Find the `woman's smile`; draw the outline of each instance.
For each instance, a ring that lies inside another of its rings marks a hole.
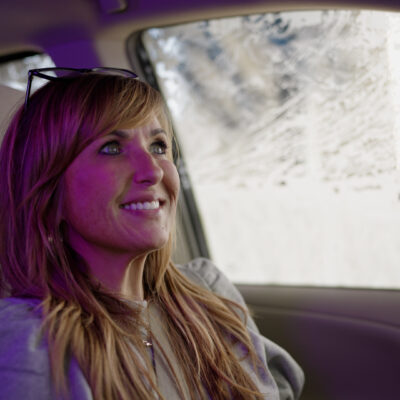
[[[132,211],[139,210],[156,210],[160,209],[160,203],[157,199],[152,201],[138,202],[133,202],[126,204],[121,205],[121,207],[125,210],[134,210]]]

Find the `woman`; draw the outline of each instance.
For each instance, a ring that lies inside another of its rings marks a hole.
[[[53,78],[48,70],[31,70],[25,105],[18,110],[5,135],[0,152],[0,260],[3,297],[0,307],[0,399],[51,399],[56,398],[87,399],[285,399],[298,398],[303,382],[303,373],[287,353],[258,334],[239,293],[208,260],[196,260],[180,268],[171,263],[171,254],[179,180],[172,158],[172,136],[170,124],[160,94],[126,70],[97,69],[66,71],[69,75]],[[50,81],[30,97],[30,85],[34,75]]]

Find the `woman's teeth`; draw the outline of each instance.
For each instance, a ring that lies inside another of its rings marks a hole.
[[[122,205],[122,208],[129,210],[153,210],[158,209],[160,205],[159,201],[154,201],[150,202],[138,202],[126,204]]]

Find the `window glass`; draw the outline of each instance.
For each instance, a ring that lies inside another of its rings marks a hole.
[[[38,54],[20,58],[10,61],[0,63],[0,85],[7,86],[17,90],[24,91],[26,90],[28,71],[30,69],[50,67],[55,67],[55,65],[49,56],[45,54]],[[33,79],[32,84],[32,92],[37,89],[42,85],[46,83],[46,81],[39,79]]]
[[[400,191],[398,175],[400,155],[400,19],[398,14],[368,11],[337,11],[324,11],[276,13],[206,21],[173,27],[150,29],[143,34],[143,40],[154,67],[159,84],[168,102],[193,186],[212,258],[235,282],[396,288],[400,288]]]

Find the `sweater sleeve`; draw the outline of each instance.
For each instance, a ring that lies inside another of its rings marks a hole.
[[[62,397],[56,395],[52,382],[48,346],[41,333],[41,319],[40,312],[35,309],[40,302],[32,299],[8,298],[0,301],[0,400],[53,400]],[[68,399],[79,400],[93,400],[91,390],[78,365],[72,356],[66,366],[69,391]]]
[[[248,314],[247,323],[247,327],[257,348],[260,344],[264,347],[266,360],[268,369],[273,377],[278,388],[280,400],[292,400],[299,399],[304,383],[304,374],[301,368],[291,356],[282,348],[270,340],[262,336],[259,332],[253,319]],[[235,302],[246,308],[247,308],[243,298],[239,291],[219,269],[208,259],[198,258],[182,266],[179,266],[180,270],[191,280],[201,286],[209,288],[212,292]]]
[[[51,387],[48,354],[43,341],[40,336],[40,320],[33,311],[33,306],[25,301],[16,299],[4,299],[0,303],[0,400],[12,399],[15,400],[33,400],[38,399],[49,400],[54,398]]]

